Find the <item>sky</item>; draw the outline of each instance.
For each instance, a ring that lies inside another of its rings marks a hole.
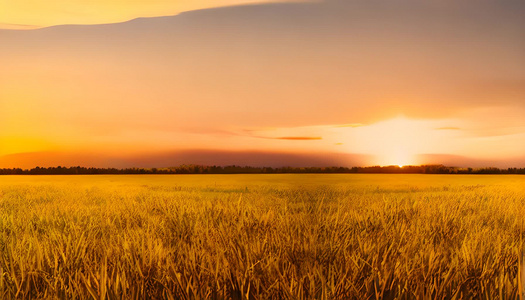
[[[440,164],[465,167],[525,167],[525,4],[518,0],[417,1],[413,0],[338,0],[267,3],[252,1],[0,1],[0,94],[0,167],[71,166],[122,167],[166,167],[184,164],[238,164],[258,166],[344,166]]]
[[[186,11],[216,7],[244,4],[256,4],[262,2],[258,0],[179,0],[175,1],[159,0],[52,0],[48,1],[34,0],[0,0],[0,28],[23,30],[68,24],[102,24],[124,22],[135,18],[174,15]]]

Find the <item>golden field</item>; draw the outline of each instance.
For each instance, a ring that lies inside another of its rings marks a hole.
[[[2,176],[0,182],[0,298],[127,299],[346,299],[520,299],[524,291],[525,271],[523,260],[525,236],[525,175],[387,175],[383,174],[323,175],[285,175],[186,175]]]

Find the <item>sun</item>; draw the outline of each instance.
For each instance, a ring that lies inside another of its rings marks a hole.
[[[403,142],[397,144],[392,144],[384,151],[380,152],[379,158],[383,162],[380,164],[385,165],[397,166],[401,167],[412,164],[414,161],[414,157],[415,155],[409,145],[407,145]]]
[[[396,118],[376,123],[368,126],[362,129],[358,138],[363,145],[362,150],[375,157],[375,164],[383,166],[398,166],[400,167],[417,164],[417,157],[426,143],[428,133],[420,120],[416,120],[408,119],[403,117]]]
[[[381,165],[388,165],[401,167],[415,163],[417,153],[420,143],[421,143],[420,128],[415,121],[401,117],[386,121],[379,124],[376,133],[379,137],[377,141],[376,155]]]

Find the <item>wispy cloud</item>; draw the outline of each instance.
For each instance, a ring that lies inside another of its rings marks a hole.
[[[278,128],[263,128],[255,130],[246,129],[242,130],[249,135],[248,136],[255,138],[265,139],[280,140],[305,141],[312,140],[322,140],[323,138],[315,133],[308,133],[313,127],[300,127]],[[274,136],[268,136],[262,132],[272,131]]]
[[[278,137],[273,139],[286,140],[320,140],[323,138],[321,137]]]
[[[293,140],[297,141],[314,140],[322,140],[322,137],[316,137],[300,136],[296,136],[278,137],[271,137],[257,136],[253,136],[251,137],[264,139],[283,140]]]
[[[20,30],[25,30],[36,29],[40,28],[40,26],[32,25],[21,24],[5,23],[1,23],[0,21],[0,29]]]
[[[352,124],[342,124],[332,126],[335,128],[356,128],[365,126],[364,124],[358,123],[354,123]]]
[[[461,128],[457,127],[438,127],[440,128],[435,128],[435,130],[461,130]]]
[[[193,127],[189,128],[183,128],[183,131],[189,133],[193,134],[206,135],[216,135],[227,136],[234,135],[238,136],[241,135],[241,134],[227,130],[216,129],[212,128],[204,128]]]

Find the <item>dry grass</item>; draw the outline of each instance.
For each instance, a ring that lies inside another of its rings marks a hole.
[[[525,268],[523,264],[525,204],[525,176],[367,175],[224,175],[189,176],[82,176],[0,177],[0,298],[131,299],[140,298],[193,299],[365,299],[369,298],[398,299],[518,299],[524,290]]]

